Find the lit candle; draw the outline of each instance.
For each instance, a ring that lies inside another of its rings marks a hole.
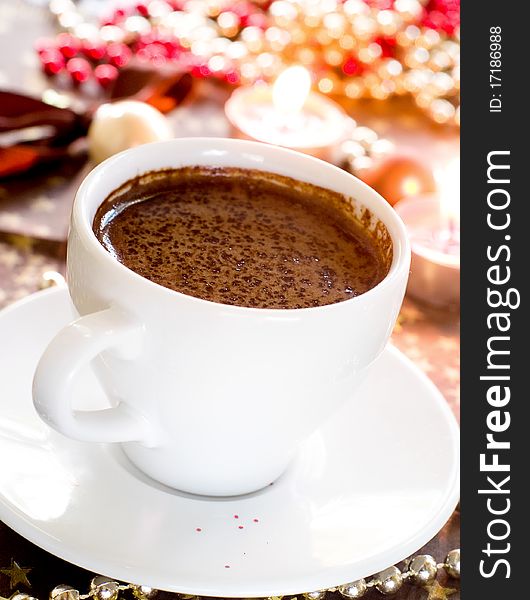
[[[439,193],[435,195],[409,197],[397,203],[395,209],[402,218],[409,232],[412,253],[411,270],[407,291],[412,296],[431,305],[442,307],[458,307],[460,300],[460,223],[459,210],[460,202],[459,185],[460,161],[456,160],[450,163],[446,169],[437,173]]]
[[[234,129],[234,134],[239,138],[251,139],[291,148],[326,159],[330,159],[334,146],[345,138],[349,131],[350,121],[340,106],[332,100],[310,90],[311,80],[309,72],[304,67],[294,66],[282,72],[273,85],[261,84],[237,89],[226,103],[225,112]]]

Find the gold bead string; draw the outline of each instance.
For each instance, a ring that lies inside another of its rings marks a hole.
[[[449,551],[443,563],[437,563],[431,555],[418,555],[406,560],[403,573],[397,566],[392,566],[378,573],[368,580],[362,579],[324,590],[308,592],[301,594],[307,600],[324,600],[327,593],[338,592],[344,599],[351,600],[363,597],[369,590],[374,589],[384,595],[391,595],[398,592],[402,585],[406,582],[423,587],[430,593],[435,588],[437,598],[442,598],[456,590],[440,586],[437,582],[437,577],[440,570],[444,570],[448,576],[454,579],[460,579],[460,549]],[[65,584],[58,585],[49,593],[49,600],[118,600],[122,592],[131,591],[136,600],[152,600],[158,591],[151,587],[135,584],[121,583],[102,576],[96,576],[91,581],[89,591],[83,595],[77,589]],[[28,594],[19,592],[15,592],[9,600],[39,600]],[[176,594],[183,600],[198,600],[197,596],[185,594]],[[283,596],[269,597],[267,600],[281,600]]]
[[[459,61],[460,51],[459,31],[451,36],[414,24],[422,4],[417,0],[398,1],[392,10],[380,10],[369,6],[361,0],[348,0],[344,3],[333,1],[308,4],[294,0],[275,0],[268,9],[273,23],[264,31],[252,27],[243,29],[240,37],[246,44],[246,54],[238,61],[243,82],[250,83],[259,78],[271,79],[292,63],[305,65],[314,75],[317,87],[321,93],[354,99],[369,98],[384,100],[393,95],[411,95],[418,107],[424,110],[436,123],[460,125],[459,97],[460,81]],[[387,40],[390,35],[395,41],[394,56],[386,56],[382,45],[375,40]]]

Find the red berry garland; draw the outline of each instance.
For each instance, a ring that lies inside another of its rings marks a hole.
[[[104,88],[109,87],[115,78],[115,71],[99,67],[111,66],[118,70],[126,66],[132,60],[145,61],[156,67],[169,63],[198,77],[215,77],[234,85],[251,83],[259,79],[272,80],[286,67],[292,64],[302,64],[310,70],[317,88],[323,93],[347,96],[351,98],[366,97],[384,99],[393,94],[412,94],[417,103],[437,122],[458,122],[460,0],[331,0],[326,5],[312,4],[310,10],[303,4],[290,0],[260,1],[238,0],[145,0],[117,8],[102,19],[100,26],[87,35],[86,24],[70,26],[54,40],[40,40],[36,45],[44,72],[51,76],[65,71],[76,86],[93,77]],[[57,14],[59,23],[77,22],[66,13],[76,11],[74,4],[65,0],[65,13]]]

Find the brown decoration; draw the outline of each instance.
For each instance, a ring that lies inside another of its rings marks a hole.
[[[399,200],[406,197],[433,193],[436,189],[436,183],[432,171],[417,159],[406,157],[395,157],[385,160],[371,172],[365,172],[362,177],[365,182],[377,191],[392,205],[396,204]]]
[[[32,97],[16,93],[0,91],[0,135],[10,132],[15,140],[0,149],[0,179],[21,174],[41,163],[71,158],[85,151],[84,145],[78,143],[79,138],[85,137],[94,112],[103,100],[97,102],[88,107],[84,113],[77,113],[68,108],[59,108]],[[121,71],[112,92],[111,99],[122,99],[127,98],[147,102],[165,114],[178,106],[190,92],[192,84],[192,77],[179,71],[159,72],[152,69],[131,67]],[[31,128],[42,127],[42,137],[26,143],[15,134]]]
[[[9,568],[0,568],[0,573],[10,578],[10,589],[12,590],[19,584],[23,585],[29,588],[32,587],[28,579],[27,575],[32,569],[27,567],[21,567],[12,557],[11,564]]]

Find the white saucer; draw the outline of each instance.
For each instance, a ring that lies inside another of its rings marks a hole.
[[[0,518],[14,530],[44,549],[86,569],[118,579],[190,594],[232,597],[271,596],[323,589],[370,575],[409,556],[436,534],[453,512],[458,496],[458,429],[448,406],[433,384],[397,350],[390,347],[377,362],[358,396],[305,443],[292,467],[272,486],[251,496],[225,499],[196,498],[170,490],[146,478],[128,463],[117,446],[76,443],[50,430],[38,419],[31,402],[31,380],[38,357],[57,330],[72,319],[72,310],[66,289],[53,289],[33,295],[0,313]],[[90,372],[80,386],[88,407],[102,393]]]

